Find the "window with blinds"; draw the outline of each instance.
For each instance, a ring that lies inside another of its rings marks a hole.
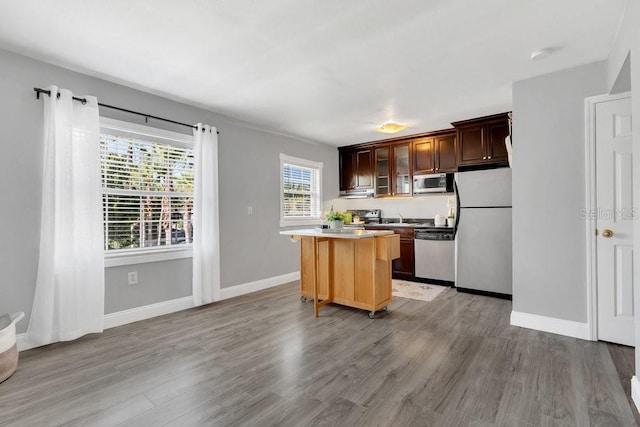
[[[116,129],[103,128],[100,135],[105,251],[116,251],[154,249],[175,245],[191,246],[193,233],[192,215],[193,209],[194,175],[194,156],[192,147],[185,146],[183,142],[167,140],[165,131],[162,138],[155,138],[151,135],[137,135],[130,132],[120,132]]]
[[[322,200],[321,193],[322,173],[322,163],[292,157],[281,154],[281,213],[280,226],[314,224],[319,223]]]

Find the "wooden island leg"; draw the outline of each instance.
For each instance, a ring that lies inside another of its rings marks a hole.
[[[319,307],[329,304],[332,300],[331,265],[331,242],[329,238],[313,237],[312,253],[314,261],[313,284],[314,317],[319,317]],[[319,290],[320,272],[321,268],[326,270],[325,272],[328,279],[327,294],[327,298],[321,302],[319,300]],[[325,244],[327,248],[327,254],[326,261],[321,263],[320,260],[320,249],[321,244]]]
[[[313,298],[314,316],[317,317],[319,316],[319,309],[318,300],[319,296],[318,292],[319,282],[319,260],[318,253],[319,255],[318,238],[313,236],[313,244],[312,257],[314,261],[313,282]]]

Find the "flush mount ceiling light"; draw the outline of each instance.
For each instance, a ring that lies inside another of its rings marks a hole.
[[[377,132],[390,134],[398,132],[408,127],[406,126],[408,125],[404,125],[391,122],[388,122],[379,127],[375,129]]]
[[[530,53],[530,60],[539,60],[548,57],[553,52],[553,48],[541,48],[543,49],[536,50]]]

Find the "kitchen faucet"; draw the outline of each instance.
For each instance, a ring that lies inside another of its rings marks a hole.
[[[399,222],[400,224],[404,223],[404,219],[402,215],[401,216],[400,212],[397,212],[399,216]]]

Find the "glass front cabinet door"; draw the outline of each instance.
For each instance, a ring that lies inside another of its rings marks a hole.
[[[375,197],[396,196],[406,196],[412,194],[411,189],[410,156],[409,143],[380,147],[375,149]]]
[[[410,167],[409,144],[401,144],[393,146],[393,156],[394,160],[393,164],[394,168],[393,175],[394,187],[393,196],[411,195],[411,182]]]
[[[384,147],[375,149],[375,196],[387,196],[391,195],[391,184],[390,180],[391,176],[390,149],[389,147]]]

